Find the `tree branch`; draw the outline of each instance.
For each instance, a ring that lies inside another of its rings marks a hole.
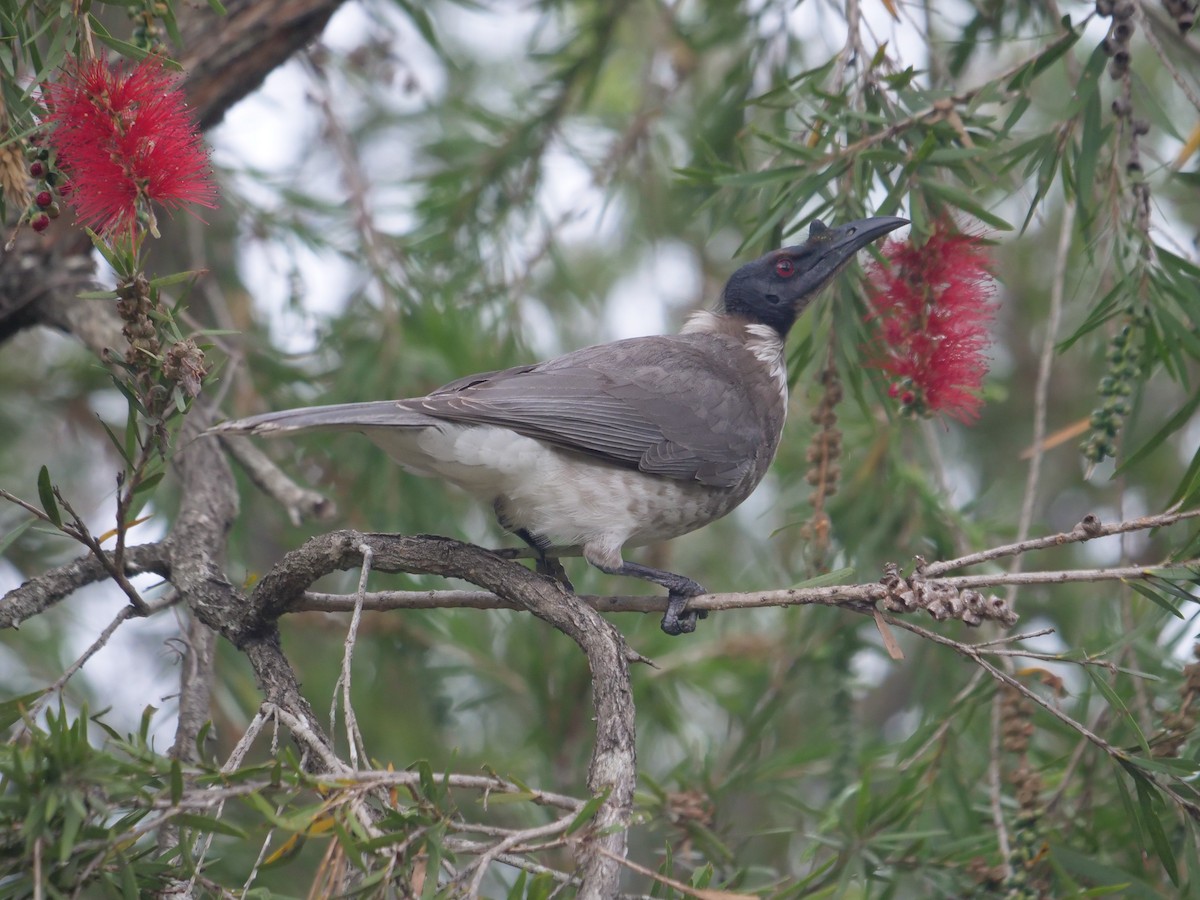
[[[635,720],[628,660],[635,656],[618,631],[582,600],[563,591],[556,583],[480,548],[445,538],[425,536],[398,536],[341,531],[315,537],[287,555],[258,582],[248,604],[260,621],[270,621],[295,608],[307,586],[329,572],[359,567],[364,545],[374,553],[372,568],[379,571],[404,572],[463,578],[484,587],[508,603],[517,604],[571,637],[586,654],[591,669],[596,736],[587,784],[594,794],[608,793],[592,824],[594,831],[582,867],[580,897],[603,898],[616,894],[620,870],[613,857],[624,858],[636,779]]]
[[[26,620],[44,612],[82,587],[109,578],[109,569],[96,556],[89,554],[30,579],[0,598],[0,629],[17,627]],[[170,558],[165,542],[138,545],[125,550],[124,568],[127,576],[152,572],[168,578],[170,574]],[[101,551],[111,559],[109,551]]]

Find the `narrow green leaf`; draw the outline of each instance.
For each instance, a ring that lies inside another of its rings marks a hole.
[[[215,833],[245,840],[249,839],[248,833],[241,829],[223,820],[190,813],[181,813],[174,816],[172,820],[182,826],[204,833]]]
[[[120,874],[122,895],[128,900],[139,900],[141,893],[133,867],[123,853],[118,850],[117,856],[118,863],[117,868]]]
[[[149,282],[150,287],[156,289],[169,286],[191,280],[202,274],[202,270],[189,270],[158,277]]]
[[[111,268],[118,273],[125,272],[128,268],[131,261],[127,260],[109,245],[101,236],[91,229],[85,227],[85,231],[91,239],[93,246]]]
[[[1170,594],[1186,602],[1195,603],[1200,603],[1200,598],[1181,587],[1173,583],[1170,579],[1151,575],[1147,578],[1153,586]]]
[[[47,692],[43,689],[13,698],[0,703],[0,731],[7,729],[21,718],[28,707]]]
[[[1093,90],[1089,99],[1084,108],[1081,131],[1077,147],[1077,155],[1074,168],[1075,184],[1075,193],[1078,207],[1085,220],[1089,220],[1093,202],[1095,172],[1098,154],[1101,147],[1105,146],[1102,134],[1102,124],[1099,93]]]
[[[1116,470],[1116,474],[1123,474],[1160,446],[1167,438],[1188,423],[1200,405],[1200,392],[1195,392],[1171,417],[1156,433],[1126,458]]]
[[[211,9],[219,15],[223,16],[227,15],[227,11],[225,7],[221,2],[221,0],[208,0],[208,3]]]
[[[738,187],[748,187],[771,184],[779,182],[790,182],[809,177],[813,174],[810,165],[793,165],[752,172],[743,172],[727,175],[719,175],[715,180],[716,184],[723,186]]]
[[[594,796],[586,802],[572,821],[565,833],[569,835],[580,829],[593,818],[601,806],[609,796],[610,791],[607,789],[601,793]]]
[[[1181,620],[1185,618],[1183,614],[1169,601],[1148,586],[1132,579],[1123,579],[1123,582],[1128,586],[1157,605]]]
[[[150,491],[159,484],[166,474],[164,470],[150,474],[138,483],[134,489],[133,493],[138,494]]]
[[[54,525],[61,528],[62,524],[61,514],[57,506],[47,466],[43,465],[39,472],[37,485],[40,501],[47,516]]]
[[[1150,750],[1148,743],[1140,727],[1120,697],[1106,681],[1100,670],[1089,665],[1085,670],[1098,690],[1103,694],[1110,707],[1121,715],[1135,734],[1138,743],[1148,755]]]
[[[171,759],[170,778],[170,795],[172,804],[177,806],[182,798],[184,786],[183,781],[181,764],[178,758]]]
[[[434,828],[429,831],[425,846],[428,856],[426,872],[436,872],[440,871],[443,852],[442,843],[444,836],[442,828]],[[430,878],[426,877],[422,896],[423,900],[432,900],[439,895],[438,878]]]
[[[853,583],[855,574],[855,570],[851,567],[845,567],[840,569],[834,570],[794,584],[789,587],[795,590]]]
[[[111,427],[106,423],[98,419],[99,422],[127,466],[132,467],[134,462],[127,454],[127,450],[124,442],[117,438]]]
[[[1170,500],[1169,506],[1184,505],[1190,505],[1192,499],[1200,489],[1200,447],[1195,453],[1175,493]]]
[[[1173,851],[1156,810],[1154,801],[1157,797],[1157,788],[1144,776],[1135,777],[1135,785],[1144,826],[1150,837],[1151,843],[1173,885],[1179,886],[1177,866]]]
[[[0,537],[0,557],[4,554],[12,544],[16,542],[37,520],[35,519],[28,519],[18,525],[2,537]]]
[[[964,190],[934,179],[922,179],[921,184],[922,188],[947,203],[966,212],[999,230],[1010,231],[1014,230],[1012,225],[1005,220],[992,213],[979,204],[973,196]]]
[[[114,37],[95,16],[89,15],[88,19],[95,36],[102,42],[125,57],[136,61],[140,61],[150,54],[146,49]],[[165,56],[164,61],[169,63]],[[179,67],[176,62],[175,67]]]
[[[1027,65],[1022,67],[1010,80],[1007,85],[1007,91],[1021,93],[1040,74],[1065,54],[1080,37],[1080,33],[1070,30],[1047,48]]]

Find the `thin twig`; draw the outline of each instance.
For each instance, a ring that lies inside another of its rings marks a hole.
[[[812,605],[853,607],[877,602],[887,597],[887,589],[878,582],[844,586],[784,589],[750,592],[712,593],[689,599],[689,608],[710,611]],[[1031,585],[1143,580],[1154,575],[1152,566],[1125,567],[968,575],[929,579],[928,584],[963,590],[1011,585]],[[402,609],[521,609],[517,603],[503,601],[488,591],[382,591],[363,595],[363,610],[384,611]],[[600,612],[661,613],[666,599],[658,596],[597,595],[580,595],[579,599]],[[289,607],[289,611],[353,612],[357,598],[346,595],[306,592]],[[1182,567],[1200,566],[1199,558],[1170,564]]]
[[[1137,16],[1142,26],[1141,30],[1145,39],[1158,58],[1159,63],[1170,75],[1173,80],[1196,111],[1200,113],[1200,98],[1171,60],[1159,40],[1154,30],[1153,23],[1148,17],[1142,3],[1138,2],[1135,6]]]
[[[1068,199],[1064,205],[1061,222],[1048,310],[1034,391],[1034,404],[1032,436],[1032,449],[1016,534],[1018,543],[1028,539],[1039,486],[1042,464],[1044,459],[1049,389],[1065,291],[1066,273],[1074,227],[1076,207],[1074,200]],[[1009,572],[1020,572],[1023,557],[1015,555]],[[1007,598],[1011,606],[1014,602],[1017,589],[1015,584],[1009,586]]]
[[[67,683],[91,658],[97,652],[105,646],[119,627],[127,620],[138,615],[132,606],[126,605],[121,608],[113,619],[89,646],[63,673],[29,708],[28,716],[31,721],[51,696],[63,689]],[[168,596],[147,606],[147,614],[152,615],[179,603],[181,599],[177,592],[173,592]]]
[[[353,612],[345,640],[343,657],[340,676],[334,687],[334,696],[331,711],[331,733],[335,732],[335,723],[338,687],[341,689],[351,768],[358,770],[360,750],[364,759],[367,755],[360,730],[358,726],[351,698],[351,684],[353,655],[362,614],[366,586],[375,552],[365,542],[360,548],[363,558]]]
[[[282,506],[292,524],[297,526],[307,519],[312,518],[323,521],[333,518],[337,513],[336,503],[318,492],[302,487],[292,480],[280,469],[251,440],[233,435],[220,435],[221,442],[240,465],[257,487]]]
[[[994,680],[1011,687],[1056,718],[1070,729],[1100,749],[1113,760],[1121,764],[1136,764],[1136,760],[1130,754],[1106,741],[1087,726],[1068,715],[1013,676],[989,662],[975,648],[915,625],[907,621],[888,616],[889,623],[938,644],[952,648],[956,652],[970,659],[985,670]],[[1155,781],[1156,786],[1194,820],[1200,820],[1200,805],[1182,796],[1168,785],[1164,784],[1147,772],[1145,776]]]
[[[988,785],[989,805],[994,829],[995,829],[1006,880],[1013,877],[1011,845],[1003,812],[1003,791],[1002,770],[1000,758],[1001,746],[1002,691],[996,690],[991,703],[988,774]]]
[[[943,720],[927,740],[905,760],[901,761],[897,766],[897,771],[904,772],[909,768],[928,751],[931,747],[940,742],[955,720],[954,713],[958,706],[968,698],[975,690],[986,674],[982,669],[975,669],[967,683],[951,700],[945,708]]]
[[[118,545],[111,558],[101,548],[99,543],[91,534],[83,520],[55,486],[53,493],[58,502],[71,517],[75,524],[74,531],[64,531],[86,546],[107,570],[110,577],[126,595],[135,614],[142,617],[149,615],[150,608],[123,571],[124,548],[121,538],[125,530],[119,527],[117,533]]]
[[[488,868],[499,856],[526,842],[563,833],[569,828],[575,819],[575,815],[567,815],[544,825],[519,831],[498,842],[491,848],[483,852],[467,871],[474,870],[466,892],[468,897],[478,896]]]
[[[956,559],[928,564],[923,570],[926,577],[934,577],[944,572],[1026,552],[1060,546],[1133,531],[1146,530],[1170,525],[1179,521],[1200,517],[1200,508],[1181,511],[1176,511],[1105,525],[1093,516],[1087,517],[1071,531],[1024,540],[963,556]]]

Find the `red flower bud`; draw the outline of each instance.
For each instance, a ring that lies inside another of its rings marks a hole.
[[[29,167],[29,173],[32,178],[41,178],[47,173],[47,168],[44,162],[40,161],[33,161]]]
[[[45,231],[50,226],[50,217],[44,213],[38,213],[30,219],[30,225],[34,231],[40,233]]]
[[[35,198],[35,202],[38,207],[44,208],[49,206],[53,201],[53,197],[50,191],[44,191],[38,192]]]

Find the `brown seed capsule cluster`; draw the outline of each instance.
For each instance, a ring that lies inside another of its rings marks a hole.
[[[125,356],[125,362],[136,370],[147,370],[152,362],[158,358],[160,346],[156,329],[151,318],[154,304],[149,283],[145,276],[140,274],[119,284],[116,291],[118,298],[115,308],[124,323],[122,331],[129,343]]]
[[[1039,864],[1044,855],[1045,840],[1041,826],[1042,810],[1041,795],[1043,786],[1040,774],[1030,766],[1027,753],[1034,728],[1032,719],[1033,703],[1014,687],[1004,686],[1000,699],[1000,737],[1002,749],[1017,757],[1017,765],[1007,776],[1014,789],[1017,808],[1013,823],[1010,848],[1010,873],[1004,886],[1010,898],[1038,898],[1044,896],[1047,886],[1039,871]]]
[[[1163,5],[1167,13],[1175,20],[1180,34],[1184,35],[1194,26],[1197,5],[1189,0],[1163,0]]]
[[[821,400],[809,417],[817,429],[808,447],[806,457],[808,465],[806,480],[813,489],[810,497],[813,513],[802,528],[801,536],[807,543],[811,563],[818,570],[823,567],[825,554],[828,547],[831,523],[825,508],[828,498],[836,493],[840,476],[840,459],[842,451],[842,432],[837,426],[837,406],[843,398],[843,388],[832,353],[819,377],[823,388]]]
[[[163,376],[179,385],[184,394],[189,398],[195,398],[200,393],[203,378],[209,373],[204,353],[191,338],[171,344],[164,357],[162,368]]]
[[[831,365],[821,372],[820,379],[824,389],[820,402],[811,415],[811,420],[818,430],[808,449],[806,458],[809,465],[806,480],[815,489],[814,495],[819,491],[822,501],[836,493],[840,470],[839,461],[842,450],[842,433],[837,426],[836,407],[843,397],[843,388],[836,369]]]
[[[1010,686],[1002,688],[1000,721],[1001,731],[1001,748],[1008,753],[1024,755],[1027,751],[1034,728],[1031,718],[1032,702],[1020,692]]]
[[[936,620],[958,619],[971,626],[978,626],[985,620],[998,622],[1006,626],[1013,626],[1019,617],[1007,602],[995,595],[988,596],[971,589],[961,589],[926,579],[919,569],[906,579],[901,575],[899,566],[889,562],[880,581],[888,590],[888,596],[880,602],[887,611],[903,613],[923,610]]]
[[[680,792],[671,792],[666,795],[665,811],[669,820],[674,824],[683,824],[694,823],[706,827],[711,827],[715,817],[715,807],[711,798],[705,793],[697,789],[691,789]]]
[[[124,322],[122,330],[130,345],[125,354],[125,362],[137,375],[143,390],[151,396],[151,402],[146,405],[152,416],[165,411],[165,405],[170,402],[170,388],[177,384],[187,398],[194,398],[200,393],[203,378],[209,373],[204,351],[191,339],[175,341],[162,353],[163,344],[153,319],[156,305],[155,297],[145,276],[140,273],[133,278],[123,281],[117,288],[117,312]],[[162,376],[169,384],[150,385],[152,372],[162,355],[159,367]]]
[[[1185,743],[1193,736],[1197,725],[1197,712],[1200,708],[1200,642],[1192,647],[1195,661],[1182,668],[1184,679],[1180,689],[1181,702],[1179,708],[1165,712],[1161,718],[1162,730],[1151,742],[1152,755],[1159,758],[1179,756]]]
[[[1099,16],[1113,18],[1108,33],[1102,45],[1104,51],[1110,58],[1109,72],[1112,80],[1119,80],[1128,74],[1131,59],[1130,42],[1137,26],[1134,21],[1135,5],[1133,0],[1096,0],[1096,11]]]
[[[989,865],[986,859],[980,856],[976,856],[970,860],[966,867],[966,873],[983,889],[989,891],[998,891],[1003,885],[1006,879],[1006,873],[1003,865]]]

